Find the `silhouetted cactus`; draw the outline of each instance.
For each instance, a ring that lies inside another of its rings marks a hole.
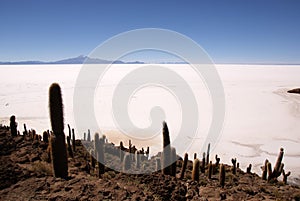
[[[123,172],[127,172],[131,167],[131,158],[130,153],[126,153],[124,157],[123,166]]]
[[[290,176],[291,172],[290,171],[286,174],[285,175],[285,171],[283,168],[282,172],[283,176],[283,183],[286,184],[287,184],[287,177]]]
[[[67,136],[67,142],[68,148],[67,146],[69,155],[72,159],[74,157],[72,149],[70,142],[70,138],[71,137]]]
[[[71,129],[69,124],[67,124],[68,128],[69,135],[68,135],[71,140]]]
[[[215,154],[215,158],[216,162],[215,165],[217,169],[219,166],[220,159],[217,154],[216,156]]]
[[[87,141],[89,141],[90,143],[91,139],[90,130],[88,129]]]
[[[48,135],[48,134],[45,130],[43,133],[43,140],[46,144],[47,143],[49,142]]]
[[[122,140],[120,143],[120,155],[119,153],[120,157],[120,161],[123,162],[124,158],[124,148]]]
[[[94,168],[95,168],[96,161],[95,160],[95,154],[94,150],[90,150],[90,159],[91,167]]]
[[[49,100],[50,116],[51,124],[54,135],[50,137],[51,154],[54,176],[56,177],[60,177],[66,179],[68,176],[68,163],[66,146],[65,141],[65,136],[63,130],[64,130],[63,107],[61,92],[60,86],[56,83],[55,83],[50,86],[49,93]]]
[[[194,161],[197,157],[197,153],[194,153]]]
[[[135,157],[136,167],[138,170],[140,168],[141,158],[141,156],[140,151],[136,151],[135,153]]]
[[[248,168],[247,166],[247,171],[246,172],[250,174],[251,172],[252,164],[249,164]]]
[[[207,166],[209,162],[210,148],[210,142],[208,145],[207,152],[206,160],[206,164]]]
[[[161,160],[158,156],[156,159],[156,171],[162,170],[161,169]]]
[[[273,176],[272,175],[272,166],[270,162],[268,162],[267,166],[268,176],[267,180],[268,182],[272,180]]]
[[[95,133],[94,140],[94,145],[96,154],[95,154],[97,159],[98,169],[98,175],[100,176],[105,172],[104,159],[104,145],[103,147],[104,143],[102,139],[101,141],[99,138],[99,134],[97,133]]]
[[[283,164],[281,163],[283,158],[284,153],[284,149],[282,148],[280,148],[280,152],[277,159],[276,163],[274,167],[273,174],[272,176],[275,178],[276,176],[276,178],[279,177],[283,169]]]
[[[28,135],[28,131],[27,130],[25,122],[23,125],[24,126],[24,130],[23,135],[26,136]]]
[[[238,170],[240,165],[238,161],[237,166],[237,168]]]
[[[212,165],[212,161],[210,161],[210,163],[208,165],[208,178],[211,179],[212,173],[212,167],[213,169]]]
[[[16,120],[15,122],[16,118],[13,114],[10,118],[10,127],[11,135],[13,136],[17,136],[17,124]]]
[[[199,159],[195,159],[193,164],[192,175],[192,180],[195,181],[199,181],[199,177],[200,163]]]
[[[186,170],[188,159],[188,155],[189,154],[185,153],[182,167],[180,174],[180,179],[183,179],[184,177],[185,172]]]
[[[205,152],[203,152],[203,154],[201,166],[201,172],[204,173],[205,173],[205,167],[206,161],[205,156]]]
[[[220,166],[219,181],[222,188],[224,188],[225,184],[225,167],[222,163]]]
[[[172,176],[176,176],[176,167],[177,159],[176,150],[173,146],[171,149],[171,162],[172,160],[171,169],[171,174]]]
[[[262,168],[263,172],[262,173],[262,178],[263,180],[267,180],[268,165],[268,161],[269,162],[266,158],[264,166]]]
[[[86,141],[86,133],[84,133],[84,137],[83,140]]]
[[[234,160],[232,157],[231,161],[233,165],[232,168],[232,174],[234,174],[235,176],[236,172],[236,157]]]
[[[149,157],[150,149],[148,145],[146,152],[145,153],[148,161]]]
[[[166,122],[163,122],[163,144],[162,161],[161,159],[162,166],[162,170],[163,174],[167,175],[171,175],[171,150],[170,139],[168,127]]]
[[[75,154],[76,149],[76,145],[75,132],[73,127],[72,132],[72,141],[73,151]]]

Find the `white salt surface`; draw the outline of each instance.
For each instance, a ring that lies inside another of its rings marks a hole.
[[[226,113],[223,130],[216,144],[212,144],[211,157],[214,161],[214,155],[218,154],[221,158],[221,162],[230,163],[231,158],[237,158],[241,168],[245,169],[251,162],[255,172],[261,174],[260,167],[267,157],[274,165],[280,147],[285,148],[284,162],[286,171],[292,171],[291,182],[299,183],[300,175],[300,95],[285,93],[289,89],[300,87],[300,66],[266,65],[227,65],[217,65],[217,70],[222,81],[224,88],[226,103]],[[39,133],[50,128],[48,109],[48,89],[52,82],[58,82],[62,88],[65,114],[65,122],[76,128],[74,121],[73,104],[73,96],[76,79],[82,65],[0,65],[1,76],[0,85],[0,123],[8,125],[10,115],[16,115],[20,131],[24,122],[28,128],[34,128]],[[157,87],[148,87],[137,91],[132,97],[128,105],[130,117],[137,127],[146,127],[150,124],[149,115],[151,108],[158,105],[164,109],[171,135],[171,139],[175,138],[180,127],[181,119],[181,106],[172,94]],[[120,140],[128,139],[128,137],[119,133],[112,117],[111,102],[114,90],[121,78],[131,71],[139,67],[138,65],[114,65],[105,75],[99,84],[94,97],[94,102],[98,123],[102,133],[105,133],[110,140],[118,144]],[[191,87],[197,99],[199,110],[199,120],[201,124],[192,146],[188,151],[191,157],[195,151],[201,159],[200,151],[203,145],[212,117],[211,112],[213,107],[205,83],[186,65],[161,65],[170,68],[184,78]],[[161,135],[158,134],[150,140],[146,141],[133,139],[139,134],[132,133],[133,142],[137,147],[151,145],[152,154],[161,149]],[[95,128],[91,128],[87,125],[86,130],[77,130],[76,136],[80,139],[89,127],[92,132],[100,131]],[[175,83],[170,83],[168,88],[181,87]]]

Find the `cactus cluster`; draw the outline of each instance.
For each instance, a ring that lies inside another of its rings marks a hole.
[[[262,174],[262,178],[263,180],[267,180],[268,182],[277,181],[277,179],[282,173],[283,175],[283,182],[286,183],[287,183],[287,177],[292,173],[288,172],[286,175],[284,169],[284,165],[282,162],[283,157],[284,153],[284,149],[282,148],[280,148],[280,151],[275,165],[273,171],[272,168],[272,164],[267,160],[266,160],[264,165],[262,168],[263,172]]]

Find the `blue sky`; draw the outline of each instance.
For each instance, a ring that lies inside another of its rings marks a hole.
[[[191,38],[203,47],[216,63],[300,63],[300,1],[294,0],[286,0],[282,1],[272,0],[268,1],[262,0],[240,0],[232,1],[228,0],[192,1],[156,1],[134,0],[122,1],[93,1],[87,0],[83,1],[64,1],[0,0],[0,61],[40,60],[49,61],[89,54],[99,44],[113,36],[122,32],[140,28],[163,28],[179,32]]]

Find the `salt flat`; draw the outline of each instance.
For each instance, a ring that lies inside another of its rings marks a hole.
[[[292,65],[237,65],[225,64],[216,66],[224,87],[226,111],[223,130],[216,143],[212,145],[212,156],[217,153],[221,158],[221,162],[230,163],[231,158],[236,157],[244,169],[251,162],[256,172],[260,174],[260,167],[267,157],[274,164],[280,147],[286,148],[284,160],[286,170],[291,170],[295,183],[300,177],[299,147],[300,143],[300,94],[287,94],[286,91],[293,88],[300,87],[300,66]],[[50,128],[50,124],[48,112],[48,88],[52,82],[58,82],[62,87],[65,110],[65,122],[75,127],[73,103],[74,88],[81,65],[23,65],[9,66],[1,65],[0,70],[1,75],[0,86],[0,123],[9,124],[8,119],[12,114],[16,115],[20,130],[23,130],[22,126],[25,122],[28,128],[35,128],[39,133]],[[152,107],[159,105],[165,110],[167,120],[171,133],[171,139],[175,138],[180,127],[181,117],[181,107],[174,95],[158,87],[146,87],[134,93],[128,105],[129,115],[137,127],[147,127],[150,123],[149,115]],[[98,83],[94,96],[94,103],[97,121],[102,133],[106,133],[109,138],[116,143],[129,138],[117,131],[111,109],[111,101],[114,90],[120,80],[129,72],[140,66],[134,65],[114,65]],[[171,65],[166,64],[162,65],[169,68],[184,78],[193,90],[199,107],[199,128],[196,136],[186,136],[194,139],[192,146],[187,151],[192,155],[195,151],[199,155],[205,139],[211,122],[213,106],[205,83],[186,65]],[[159,133],[149,140],[138,140],[138,133],[132,132],[133,143],[139,146],[152,145],[152,154],[160,150],[161,146]],[[92,132],[99,131],[95,128],[91,128],[87,125],[86,130],[77,130],[77,137],[82,138],[83,132],[90,128]],[[176,83],[170,83],[167,87],[171,89],[182,87]]]

